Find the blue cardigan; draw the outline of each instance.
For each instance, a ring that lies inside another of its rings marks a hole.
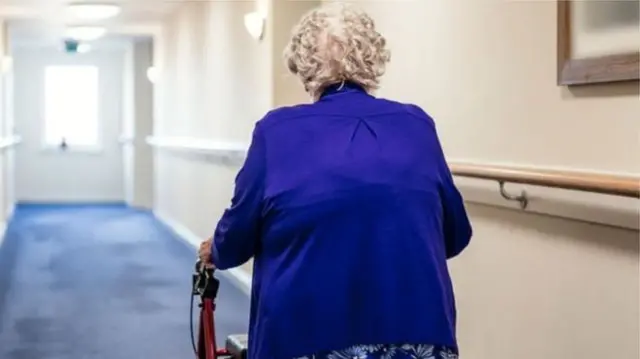
[[[232,202],[215,229],[212,262],[221,270],[237,266],[254,257],[248,356],[252,359],[289,359],[319,352],[340,349],[357,344],[421,343],[447,346],[456,350],[456,314],[453,291],[446,260],[459,254],[468,244],[472,233],[461,196],[455,187],[440,145],[433,120],[419,107],[372,97],[355,84],[329,87],[318,102],[273,110],[257,123],[244,165],[237,176]]]

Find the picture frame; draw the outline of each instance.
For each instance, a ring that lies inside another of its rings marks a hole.
[[[636,81],[640,80],[640,51],[616,53],[608,55],[582,58],[577,58],[572,55],[572,14],[573,2],[578,0],[557,0],[557,83],[561,86],[569,86]]]

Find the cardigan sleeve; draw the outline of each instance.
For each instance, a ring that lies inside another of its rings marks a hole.
[[[429,144],[431,155],[435,157],[434,162],[438,180],[438,189],[443,213],[442,224],[446,255],[448,259],[456,256],[462,252],[468,245],[472,236],[472,227],[465,208],[464,201],[459,191],[455,185],[452,174],[446,161],[444,153],[437,132],[435,121],[425,112],[419,107],[415,105],[409,107],[415,116],[427,121],[430,131]]]
[[[456,256],[462,252],[468,245],[472,236],[472,227],[465,208],[464,201],[454,182],[452,174],[447,163],[439,140],[434,128],[435,144],[438,167],[439,187],[439,191],[443,213],[443,231],[445,243],[446,255],[448,259]]]
[[[447,258],[453,258],[463,251],[469,243],[472,236],[472,228],[465,208],[463,199],[455,185],[451,174],[448,167],[445,162],[442,171],[441,180],[442,178],[440,193],[443,211],[443,228]]]
[[[250,259],[255,253],[261,230],[261,219],[266,169],[266,159],[264,138],[259,124],[254,128],[252,139],[245,161],[236,178],[234,193],[230,205],[224,212],[215,229],[211,251],[212,262],[217,268],[222,270],[238,266]]]

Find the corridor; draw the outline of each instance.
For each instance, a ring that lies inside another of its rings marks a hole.
[[[196,255],[193,247],[185,243],[147,212],[130,209],[120,205],[19,205],[8,228],[4,242],[0,248],[0,359],[137,358],[192,358],[189,322],[191,276]],[[221,275],[217,275],[221,281],[216,320],[220,345],[229,334],[246,333],[248,320],[248,297]]]
[[[0,359],[194,359],[191,329],[198,330],[199,297],[191,304],[192,276],[199,246],[212,237],[217,243],[202,257],[216,263],[220,286],[215,321],[219,346],[230,335],[252,333],[251,359],[289,359],[315,355],[315,359],[598,359],[640,359],[640,1],[368,0],[0,0]]]

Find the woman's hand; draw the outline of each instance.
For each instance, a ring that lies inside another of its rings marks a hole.
[[[201,263],[203,263],[204,264],[206,268],[214,268],[213,264],[211,262],[211,254],[212,238],[209,238],[201,243],[199,248],[198,253]]]

